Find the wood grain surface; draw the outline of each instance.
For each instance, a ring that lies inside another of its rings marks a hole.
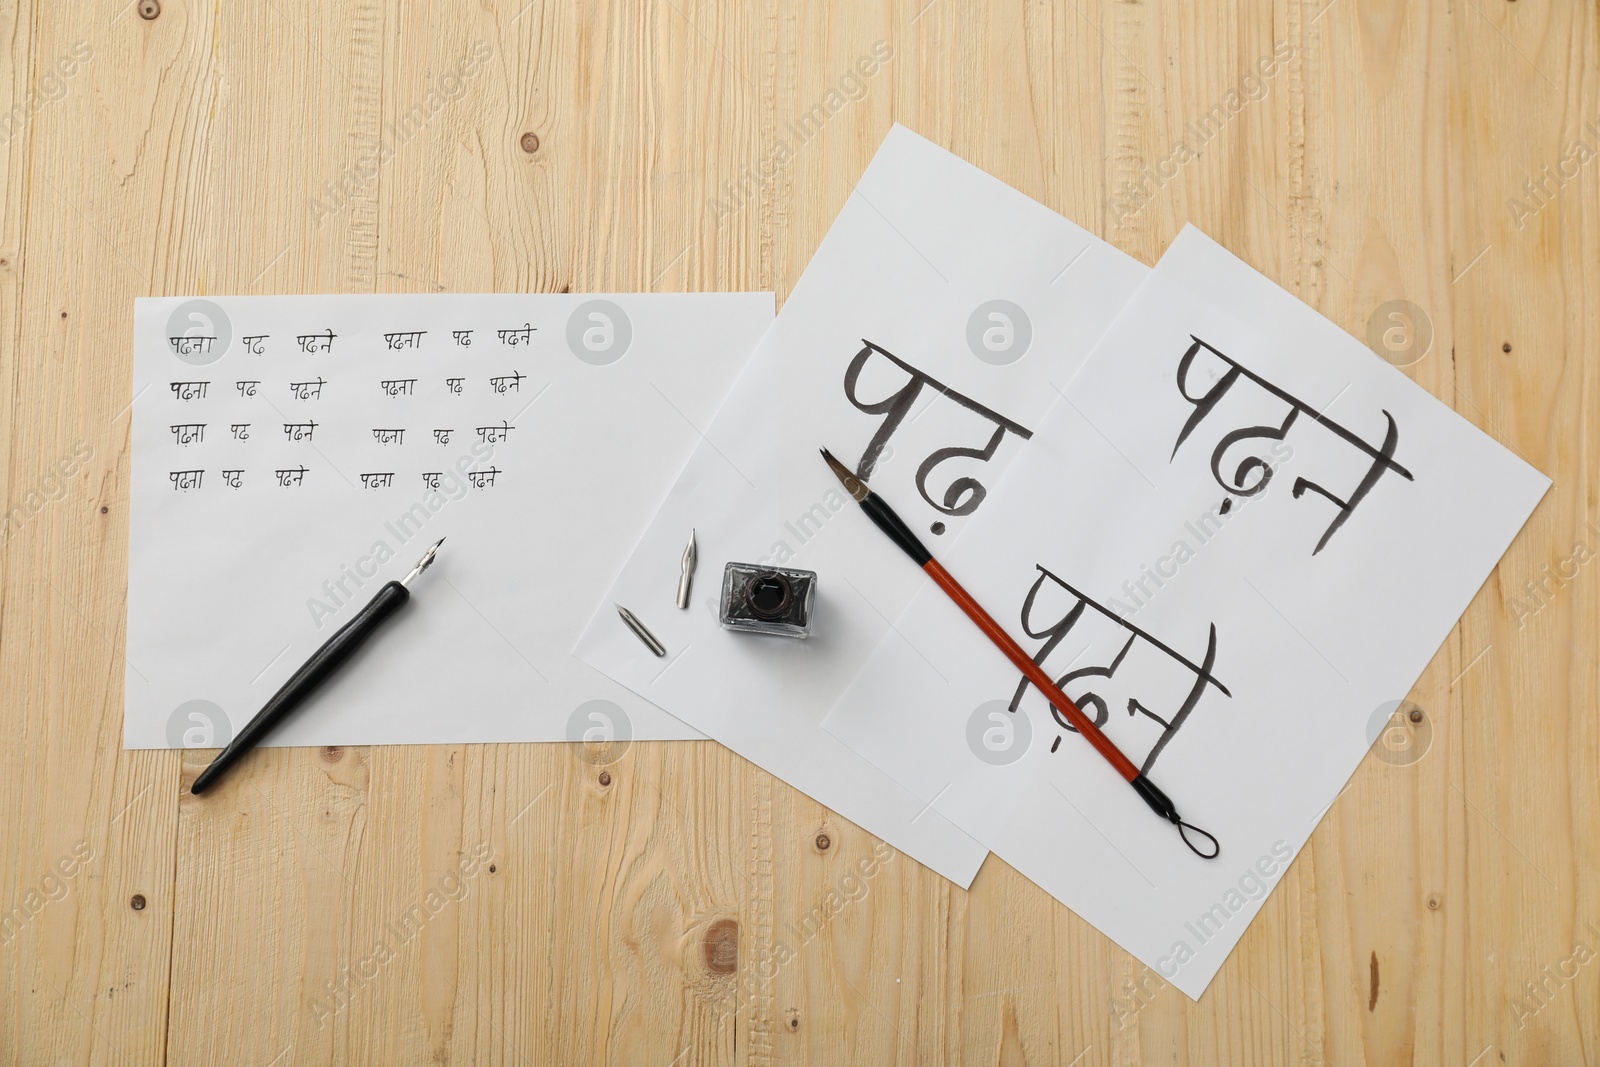
[[[0,1064],[1076,1064],[1600,1064],[1600,448],[1600,14],[1593,0],[538,0],[133,0],[0,0],[0,569]],[[1396,761],[1369,756],[1198,1004],[992,857],[965,893],[713,743],[636,744],[623,754],[523,745],[265,751],[202,803],[183,793],[206,754],[122,751],[131,361],[132,298],[143,294],[774,289],[782,302],[892,121],[902,121],[1149,263],[1190,220],[1362,339],[1405,300],[1414,334],[1394,338],[1414,380],[1553,478],[1555,485],[1411,694],[1428,724],[1426,748]],[[876,47],[890,56],[870,77],[851,72]]]

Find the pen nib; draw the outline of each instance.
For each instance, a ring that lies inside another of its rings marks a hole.
[[[696,531],[692,529],[690,538],[685,547],[680,564],[680,579],[676,600],[677,607],[684,609],[689,608],[692,581],[697,561],[697,552]]]
[[[442,537],[433,544],[413,568],[401,581],[402,585],[408,587],[411,582],[428,568],[433,562],[440,546],[446,538]]]
[[[844,466],[828,449],[824,448],[819,450],[826,461],[852,498],[859,503],[866,500],[869,490],[865,482]]]
[[[659,658],[666,656],[666,649],[661,643],[630,610],[620,604],[614,602],[615,607],[624,623],[653,654]]]

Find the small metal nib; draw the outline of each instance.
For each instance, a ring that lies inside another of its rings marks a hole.
[[[622,620],[625,624],[655,656],[663,658],[666,654],[666,649],[661,643],[630,610],[619,604],[614,604]]]
[[[680,565],[681,570],[676,602],[679,609],[689,608],[692,582],[697,561],[696,531],[692,528],[690,538],[684,550]]]
[[[439,548],[446,538],[442,537],[434,543],[406,576],[399,581],[401,585],[409,588],[410,583],[428,568],[433,562]]]
[[[859,503],[865,501],[870,491],[865,482],[845,466],[824,447],[819,450],[826,461],[852,498]]]

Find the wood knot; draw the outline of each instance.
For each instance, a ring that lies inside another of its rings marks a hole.
[[[130,900],[130,907],[136,911],[141,911],[145,909],[147,905],[146,897],[142,894],[134,894]]]
[[[520,145],[523,151],[529,154],[536,153],[540,146],[540,140],[536,133],[530,131],[522,134],[520,138]]]
[[[598,784],[603,787],[608,787],[611,783],[612,777],[609,771],[601,771],[598,776]]]
[[[1426,903],[1429,910],[1438,910],[1441,904],[1439,897],[1436,895],[1430,895],[1428,898]]]
[[[710,924],[706,932],[703,945],[705,964],[710,973],[722,975],[735,973],[738,965],[738,949],[739,929],[737,921],[732,919],[720,919]]]
[[[325,762],[332,763],[336,763],[340,761],[344,754],[344,749],[339,746],[327,746],[322,749],[321,757]]]
[[[158,0],[140,0],[138,7],[138,12],[141,18],[145,20],[153,20],[159,16],[161,11],[161,6]]]
[[[829,834],[825,833],[818,833],[815,838],[814,842],[816,849],[820,852],[827,851],[831,846],[831,838]]]

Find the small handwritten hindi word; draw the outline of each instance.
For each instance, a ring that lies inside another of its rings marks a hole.
[[[507,440],[510,432],[514,427],[503,422],[498,426],[482,426],[475,428],[481,441],[492,444]]]
[[[384,337],[389,349],[394,350],[405,348],[415,349],[419,347],[421,338],[428,331],[410,331],[406,332],[385,332]]]
[[[1394,460],[1399,435],[1395,420],[1386,409],[1381,411],[1388,426],[1381,444],[1375,447],[1347,428],[1322,416],[1318,411],[1250,371],[1204,341],[1191,335],[1193,342],[1178,362],[1176,383],[1181,396],[1195,408],[1176,437],[1172,457],[1205,417],[1215,408],[1236,382],[1243,378],[1288,405],[1287,413],[1278,425],[1247,426],[1225,433],[1213,450],[1210,466],[1214,479],[1230,496],[1224,499],[1219,511],[1226,514],[1232,506],[1232,496],[1249,497],[1264,491],[1274,474],[1270,461],[1248,450],[1228,478],[1222,471],[1228,449],[1244,441],[1283,441],[1302,412],[1341,440],[1357,449],[1372,461],[1346,500],[1304,477],[1296,478],[1291,496],[1298,501],[1308,489],[1334,503],[1337,511],[1311,553],[1317,555],[1360,503],[1369,494],[1381,476],[1391,470],[1411,482],[1414,476]],[[1209,389],[1197,396],[1190,392],[1189,381],[1195,361],[1202,349],[1228,369],[1214,376]]]
[[[243,397],[252,397],[256,395],[260,384],[260,380],[240,380],[235,383],[240,396]]]
[[[324,379],[320,378],[312,381],[288,383],[293,398],[299,400],[320,399],[322,388],[326,383]]]
[[[332,342],[336,335],[330,329],[321,334],[315,334],[297,335],[297,341],[302,349],[306,353],[320,352],[327,353],[331,352]]]
[[[169,383],[175,399],[186,401],[205,398],[210,381],[180,381]]]
[[[437,443],[443,445],[448,445],[453,429],[434,429],[433,435]]]
[[[1045,641],[1032,660],[1041,667],[1078,623],[1089,607],[1129,636],[1106,664],[1077,667],[1055,680],[1064,691],[1082,679],[1097,679],[1094,690],[1086,690],[1074,697],[1080,708],[1100,728],[1108,723],[1110,712],[1108,698],[1116,686],[1156,686],[1158,675],[1171,673],[1171,667],[1143,661],[1134,664],[1117,679],[1118,670],[1139,641],[1141,650],[1153,649],[1164,658],[1163,663],[1177,666],[1179,679],[1193,678],[1176,710],[1163,717],[1136,696],[1129,694],[1125,709],[1129,718],[1142,715],[1162,728],[1143,760],[1140,771],[1147,774],[1164,748],[1189,718],[1209,684],[1231,699],[1231,692],[1211,674],[1216,659],[1217,637],[1215,624],[1211,624],[1206,651],[1198,665],[1143,630],[1131,624],[1041,566],[1035,566],[1039,572],[1022,605],[1019,621],[1028,637]],[[1048,580],[1053,595],[1062,590],[1072,598],[1072,605],[1046,626],[1034,621],[1035,603]],[[1030,683],[1023,676],[1009,705],[1014,713]],[[1052,716],[1066,731],[1076,732],[1061,710],[1051,705]],[[1087,652],[1087,648],[1071,661],[1078,664]],[[1060,742],[1059,735],[1050,749],[1055,752]]]
[[[216,339],[216,336],[190,335],[168,337],[175,353],[179,355],[209,354]]]
[[[220,472],[225,484],[230,488],[237,489],[241,487],[243,469],[225,469]]]
[[[470,328],[465,330],[456,330],[452,331],[452,335],[455,342],[458,346],[466,347],[471,345],[471,336],[473,332]]]
[[[257,355],[263,354],[264,350],[263,343],[271,335],[249,335],[241,338],[247,353]]]
[[[429,489],[435,489],[439,488],[442,471],[437,471],[433,472],[423,472],[422,477],[425,487]]]
[[[175,424],[170,426],[170,430],[174,435],[176,443],[184,446],[203,441],[203,435],[206,423],[191,423],[189,424]]]
[[[403,443],[404,428],[373,428],[372,433],[376,441],[381,445],[399,444]]]
[[[531,343],[531,333],[534,329],[526,322],[522,328],[504,329],[497,331],[502,343],[514,347],[520,344],[525,345]]]
[[[947,386],[880,347],[866,340],[847,368],[843,383],[844,393],[854,407],[866,414],[884,417],[856,464],[856,475],[864,481],[869,481],[885,448],[912,412],[923,389],[931,386],[937,395],[980,417],[992,430],[986,444],[979,447],[950,446],[936,449],[923,458],[916,471],[915,483],[921,497],[937,511],[957,517],[973,513],[987,496],[987,488],[969,475],[955,478],[936,501],[929,491],[928,480],[938,466],[950,460],[971,459],[986,462],[993,458],[1008,431],[1026,441],[1032,437],[1032,431]],[[864,370],[875,356],[880,356],[906,374],[906,383],[882,399],[870,401],[858,397],[858,383]],[[936,523],[935,532],[943,532],[943,526]]]
[[[274,471],[279,487],[298,486],[303,485],[305,474],[307,470],[303,465],[295,468],[278,469]]]
[[[386,396],[394,397],[402,395],[413,395],[416,378],[407,379],[382,380],[379,384]]]
[[[251,424],[247,423],[238,423],[236,424],[230,424],[230,429],[235,440],[242,441],[249,439],[249,429]]]
[[[315,430],[319,424],[311,421],[303,423],[283,423],[282,428],[288,441],[312,441]]]
[[[445,379],[448,390],[453,394],[458,395],[462,394],[462,386],[465,379],[461,377],[453,377]]]
[[[389,487],[393,485],[394,472],[368,472],[359,475],[364,488],[376,489]]]
[[[467,477],[476,488],[492,487],[495,482],[495,478],[499,471],[496,467],[484,470],[467,472]]]
[[[200,469],[197,470],[183,470],[170,472],[169,477],[175,490],[182,491],[201,488],[204,470]]]
[[[518,372],[514,372],[510,375],[496,376],[489,379],[492,390],[497,394],[504,394],[509,390],[520,392],[520,381],[526,377]]]

